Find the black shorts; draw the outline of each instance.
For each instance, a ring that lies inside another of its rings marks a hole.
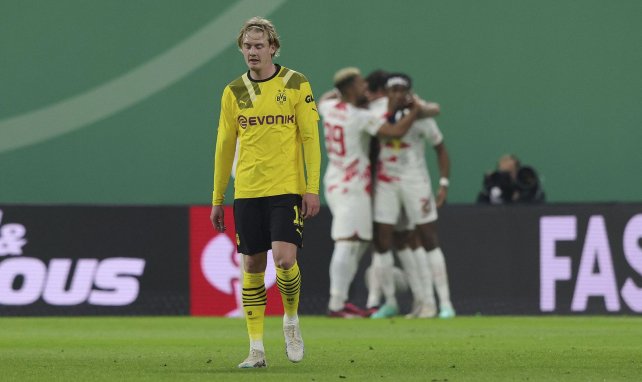
[[[277,241],[290,242],[302,248],[303,220],[301,214],[302,196],[294,194],[285,194],[265,197],[237,199],[234,200],[234,213],[237,247],[238,252],[247,255],[251,255],[267,251],[272,248],[272,242]]]

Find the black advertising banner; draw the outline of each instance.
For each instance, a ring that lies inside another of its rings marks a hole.
[[[642,204],[570,204],[564,205],[513,206],[449,205],[440,210],[438,224],[441,246],[447,262],[452,301],[459,314],[642,314]],[[329,235],[331,217],[324,208],[319,217],[306,222],[305,246],[299,259],[303,272],[303,294],[300,308],[304,313],[324,314],[327,305],[329,280],[328,271],[333,245]],[[365,268],[370,265],[370,257],[367,253],[362,260],[351,293],[351,301],[364,305],[368,294],[363,276]],[[405,309],[409,310],[410,298],[407,293],[400,293],[399,299]]]
[[[188,264],[187,250],[188,241],[187,208],[177,207],[7,206],[0,206],[0,315],[150,315],[185,314],[189,313]]]
[[[575,204],[570,205],[520,206],[503,207],[485,206],[451,206],[443,211],[439,222],[442,245],[448,264],[454,302],[462,313],[507,314],[642,314],[642,204]]]
[[[238,307],[239,262],[232,240],[210,230],[208,207],[156,207],[20,206],[0,206],[0,315],[142,315],[191,314],[204,315],[228,315]],[[439,211],[438,230],[448,269],[453,304],[459,314],[642,314],[642,204],[557,204],[536,206],[497,206],[449,205]],[[298,256],[303,278],[300,312],[304,314],[326,314],[329,289],[329,266],[333,249],[330,233],[331,215],[324,206],[318,216],[305,222],[304,247]],[[351,301],[364,306],[367,295],[363,273],[372,260],[368,251],[363,257],[351,291]],[[402,310],[409,310],[411,297],[407,291],[399,291]],[[270,304],[280,304],[279,298],[272,296]]]

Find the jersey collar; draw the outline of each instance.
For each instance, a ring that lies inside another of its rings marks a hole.
[[[275,63],[276,70],[275,71],[273,75],[266,79],[262,80],[256,80],[251,77],[250,73],[251,73],[249,69],[246,74],[249,80],[253,82],[257,82],[257,83],[269,81],[270,80],[277,76],[280,72],[282,67],[278,64]]]

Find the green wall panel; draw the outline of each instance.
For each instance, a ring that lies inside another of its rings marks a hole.
[[[642,139],[642,52],[640,48],[642,3],[635,1],[428,1],[288,1],[275,3],[265,2],[282,37],[283,50],[278,62],[307,74],[317,95],[330,88],[332,73],[342,66],[359,66],[365,72],[378,68],[409,72],[414,78],[416,91],[423,97],[441,102],[443,114],[438,119],[453,161],[450,202],[474,202],[484,172],[491,169],[499,155],[510,151],[539,170],[550,201],[641,201],[642,183],[639,177],[642,155],[638,148]],[[0,198],[4,203],[180,204],[210,202],[212,178],[212,159],[221,90],[245,69],[242,59],[232,42],[242,20],[255,15],[250,2],[176,1],[13,1],[0,3],[0,148]],[[13,149],[7,121],[86,93],[158,58],[214,22],[228,25],[219,38],[229,43],[220,53],[186,72],[175,82],[111,114],[69,132]],[[236,6],[249,9],[236,20],[221,20],[223,13]],[[429,162],[436,173],[435,157],[431,152]]]

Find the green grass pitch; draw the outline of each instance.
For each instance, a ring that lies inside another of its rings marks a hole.
[[[266,319],[265,341],[268,369],[240,370],[235,366],[247,356],[247,343],[244,320],[235,319],[182,317],[87,318],[0,318],[0,381],[118,381],[122,380],[171,381],[450,381],[642,381],[642,317],[460,317],[450,320],[408,320],[401,318],[391,320],[343,319],[303,316],[301,325],[306,347],[306,356],[302,363],[292,364],[285,358],[280,318]]]

